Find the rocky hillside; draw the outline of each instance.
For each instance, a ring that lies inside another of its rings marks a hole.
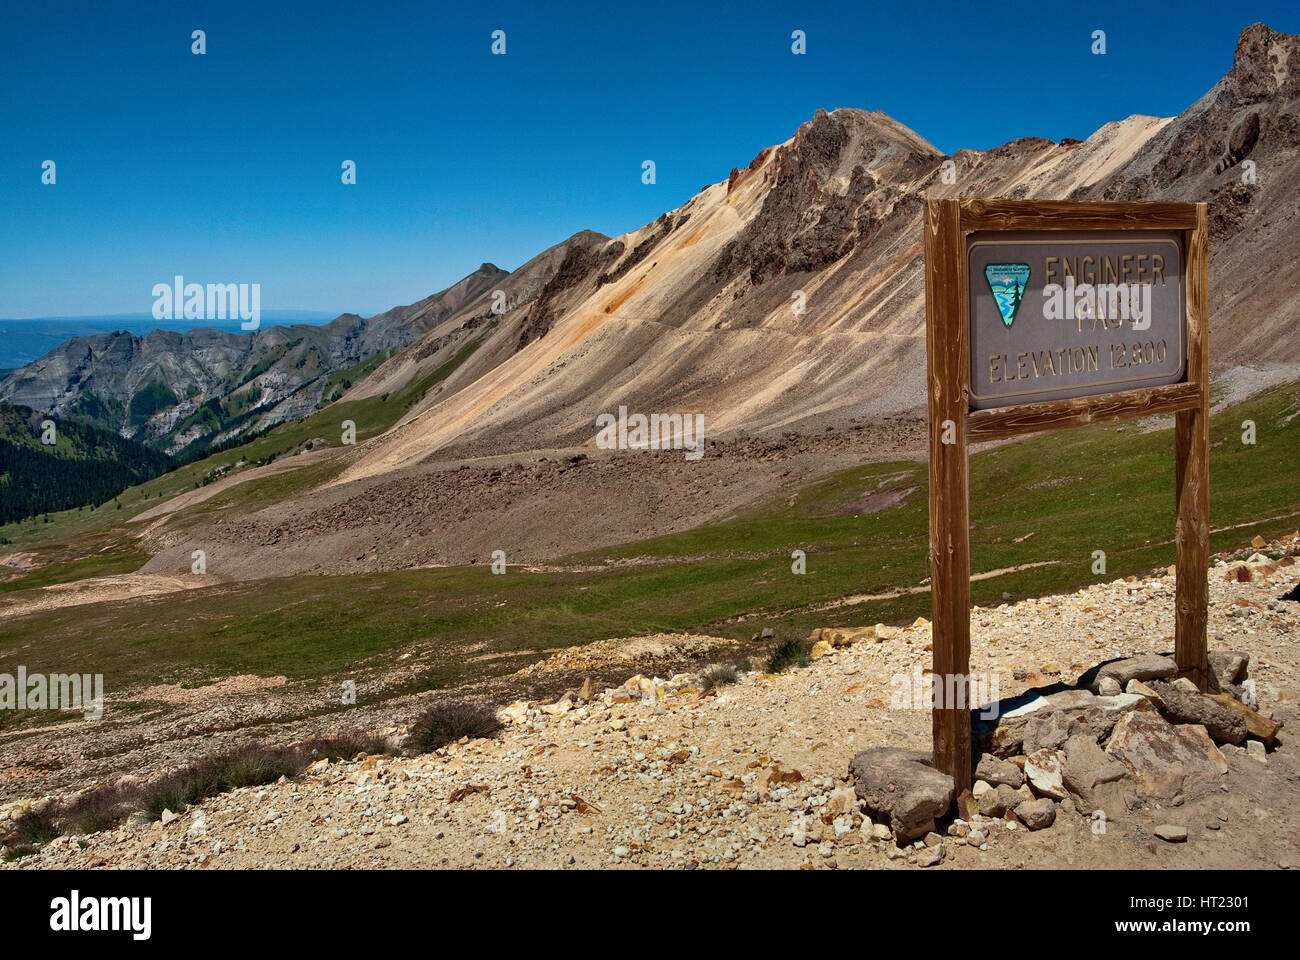
[[[450,287],[412,305],[397,307],[367,319],[347,313],[324,325],[274,326],[245,334],[203,328],[184,333],[156,330],[143,337],[124,332],[72,338],[48,354],[0,380],[0,400],[100,426],[172,454],[210,447],[309,414],[323,402],[339,397],[351,384],[348,371],[373,357],[395,353],[473,301],[486,297],[506,273],[490,263]],[[360,380],[364,369],[350,374]]]
[[[1300,39],[1258,24],[1241,33],[1232,70],[1210,91],[1176,119],[1134,116],[1108,124],[1083,141],[1016,140],[989,151],[960,150],[950,159],[912,131],[882,114],[852,109],[820,111],[790,138],[642,229],[603,243],[594,235],[572,245],[539,297],[514,304],[501,327],[485,335],[482,359],[416,408],[391,433],[375,442],[344,479],[363,477],[405,466],[448,446],[491,452],[592,441],[596,415],[626,403],[632,411],[702,413],[710,433],[834,425],[855,416],[920,409],[924,395],[921,211],[925,196],[995,196],[1087,200],[1206,200],[1212,205],[1212,353],[1217,365],[1300,362],[1300,302],[1293,286],[1265,279],[1295,275],[1300,250],[1290,237],[1300,205],[1300,131],[1295,118],[1300,82]],[[437,330],[389,364],[392,371],[408,368],[415,353],[446,359],[456,342]],[[1246,160],[1254,163],[1255,184],[1242,183]],[[942,180],[947,160],[952,161],[956,182]]]

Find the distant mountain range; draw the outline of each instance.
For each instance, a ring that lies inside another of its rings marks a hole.
[[[1211,206],[1211,355],[1216,365],[1300,361],[1300,245],[1294,241],[1300,206],[1300,39],[1257,24],[1240,33],[1232,69],[1208,92],[1175,119],[1135,115],[1107,124],[1083,141],[1022,138],[990,150],[945,155],[916,133],[882,113],[854,109],[820,110],[793,135],[645,227],[614,239],[584,230],[509,273],[488,263],[449,289],[368,319],[346,314],[322,326],[268,327],[252,334],[207,331],[78,336],[0,381],[0,400],[90,421],[174,454],[226,441],[305,414],[339,396],[357,399],[395,391],[458,358],[455,369],[384,434],[356,447],[340,483],[416,464],[433,452],[491,453],[592,442],[596,417],[625,403],[634,411],[703,413],[709,434],[822,429],[864,416],[923,409],[925,386],[921,217],[925,197],[965,196],[1086,200],[1204,200]]]
[[[180,332],[158,329],[141,336],[124,330],[75,336],[0,381],[0,400],[107,428],[173,455],[193,456],[208,448],[307,414],[344,390],[348,372],[378,354],[400,350],[470,296],[480,296],[504,271],[486,263],[479,271],[445,291],[407,307],[399,307],[367,319],[346,313],[325,324],[268,325],[249,333],[207,327]]]
[[[0,371],[8,372],[32,362],[73,337],[84,337],[121,330],[142,336],[155,329],[183,332],[203,326],[240,333],[239,319],[197,322],[193,320],[157,320],[149,313],[98,316],[48,317],[21,319],[0,317]],[[261,312],[262,322],[267,325],[310,324],[324,323],[335,315],[322,311],[278,310]]]

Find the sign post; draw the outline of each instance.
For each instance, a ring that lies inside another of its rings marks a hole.
[[[1034,432],[1175,412],[1176,598],[1175,657],[1179,673],[1204,690],[1208,673],[1206,630],[1208,599],[1208,235],[1205,203],[1103,203],[946,199],[927,201],[925,218],[926,328],[929,425],[929,494],[933,653],[936,699],[933,717],[934,764],[964,788],[971,782],[971,723],[969,693],[969,520],[967,444]]]

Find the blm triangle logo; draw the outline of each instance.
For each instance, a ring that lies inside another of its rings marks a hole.
[[[1024,295],[1030,273],[1030,265],[1021,263],[986,264],[985,275],[1004,324],[1008,329],[1013,323]]]

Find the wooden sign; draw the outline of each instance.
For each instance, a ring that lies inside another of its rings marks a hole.
[[[966,237],[969,288],[971,408],[978,409],[1098,394],[1180,382],[1185,374],[1185,304],[1183,299],[1181,238],[1175,234],[1098,233],[1031,234],[972,233]]]
[[[968,701],[970,560],[967,444],[1027,433],[1163,413],[1175,413],[1176,657],[1178,672],[1204,690],[1208,673],[1206,630],[1208,603],[1208,235],[1205,203],[1101,203],[949,199],[927,201],[925,234],[927,371],[929,410],[929,491],[933,658],[936,689],[963,691],[936,704],[933,714],[934,762],[963,788],[971,783],[971,708]]]

